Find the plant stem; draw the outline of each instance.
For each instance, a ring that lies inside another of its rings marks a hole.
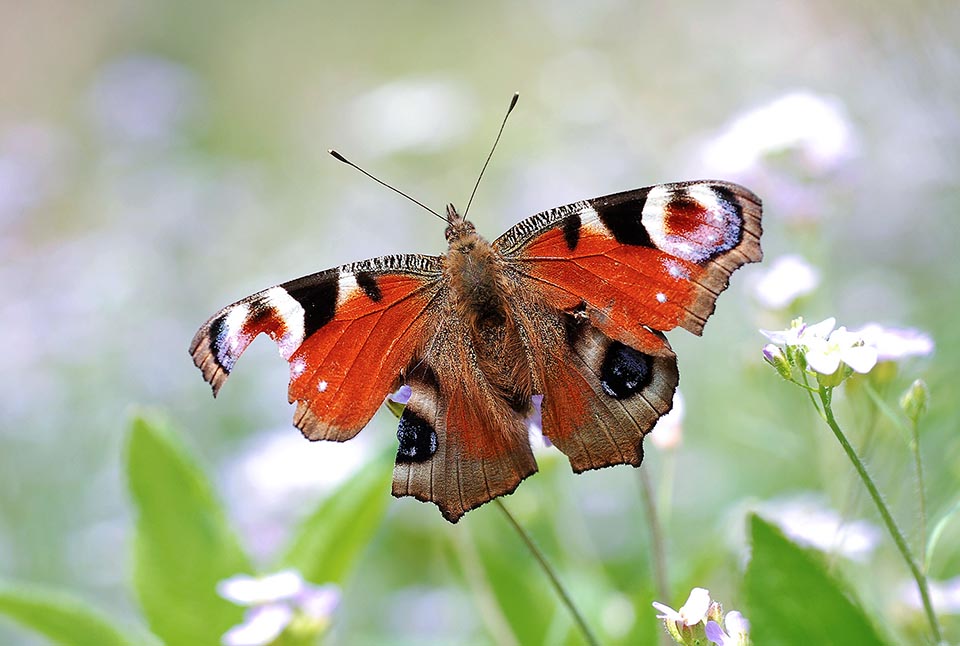
[[[941,630],[931,600],[926,577],[914,559],[903,535],[862,461],[843,433],[834,416],[831,403],[833,389],[821,386],[819,391],[825,419],[851,461],[877,507],[881,517],[917,584],[924,608],[936,643],[942,643]]]
[[[659,599],[669,599],[669,588],[666,570],[666,556],[662,529],[654,498],[653,487],[646,469],[641,468],[637,470],[640,479],[641,489],[641,495],[650,529],[651,550],[651,558],[657,592]]]
[[[495,503],[521,538],[536,559],[547,576],[564,604],[568,609],[583,635],[587,643],[591,646],[597,646],[598,642],[586,623],[581,613],[574,603],[553,569],[531,537],[508,510],[504,504],[498,499],[494,499]]]
[[[911,446],[914,458],[919,498],[920,532],[921,536],[920,549],[920,560],[923,565],[924,574],[926,574],[927,521],[924,479],[920,449],[918,425],[916,421],[912,421],[911,427],[913,436]]]

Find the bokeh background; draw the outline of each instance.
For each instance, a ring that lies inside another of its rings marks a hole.
[[[745,510],[812,508],[876,526],[875,514],[834,441],[802,396],[761,363],[759,327],[784,327],[794,313],[856,327],[872,321],[922,329],[937,342],[934,354],[903,364],[885,387],[890,403],[915,376],[929,381],[933,404],[922,428],[932,517],[957,500],[960,460],[957,408],[960,168],[960,5],[952,2],[547,2],[187,2],[37,0],[0,7],[0,578],[62,586],[115,616],[135,622],[138,612],[129,584],[131,516],[121,465],[131,405],[150,404],[166,415],[209,469],[249,550],[266,563],[297,521],[333,486],[395,440],[395,420],[382,411],[355,442],[309,444],[292,428],[285,393],[287,368],[266,339],[253,344],[216,402],[185,351],[196,328],[219,307],[269,285],[350,261],[395,252],[441,253],[445,247],[440,222],[326,155],[331,147],[439,210],[449,200],[463,207],[512,92],[522,94],[470,214],[490,239],[526,215],[575,200],[665,181],[711,176],[743,182],[765,199],[765,266],[787,254],[800,254],[819,276],[815,289],[791,305],[771,305],[759,291],[764,265],[739,271],[701,339],[675,331],[685,408],[679,447],[648,450],[645,467],[659,495],[668,539],[669,603],[676,608],[695,584],[737,608]],[[462,566],[471,548],[502,568],[529,568],[529,585],[505,611],[508,626],[523,643],[577,642],[564,612],[502,517],[489,504],[450,527],[430,505],[391,500],[385,519],[348,583],[331,639],[336,643],[488,643],[498,639]],[[625,467],[574,476],[560,454],[544,448],[539,473],[505,501],[545,547],[605,642],[642,642],[655,633],[648,533],[637,473]],[[870,609],[899,637],[922,630],[921,617],[901,591],[907,574],[886,537],[865,532],[866,548],[852,555],[836,544],[835,559]],[[858,442],[869,434],[868,459],[911,539],[918,532],[911,458],[901,437],[860,398],[839,403],[841,415]],[[960,575],[960,527],[948,526],[930,573],[941,582]],[[0,618],[0,643],[44,643]]]

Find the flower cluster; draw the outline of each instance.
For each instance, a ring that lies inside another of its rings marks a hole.
[[[222,642],[223,646],[264,646],[275,643],[282,634],[286,637],[285,643],[311,643],[329,627],[332,615],[340,601],[340,592],[336,585],[317,586],[307,583],[296,570],[285,570],[277,573],[261,577],[237,575],[220,582],[216,588],[219,595],[239,605],[248,607],[243,623],[232,628],[223,635]]]
[[[692,646],[709,642],[718,646],[746,646],[750,645],[749,634],[749,622],[738,611],[731,611],[724,615],[721,604],[710,599],[709,591],[703,588],[693,588],[686,602],[679,610],[675,610],[661,603],[655,602],[651,605],[661,613],[656,616],[663,621],[665,628],[677,644]]]

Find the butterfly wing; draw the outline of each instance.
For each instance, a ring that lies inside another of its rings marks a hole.
[[[728,286],[730,274],[743,264],[760,260],[761,200],[739,185],[714,181],[697,181],[654,186],[580,202],[540,213],[514,226],[493,243],[505,258],[523,294],[538,294],[540,299],[528,299],[525,327],[536,331],[530,338],[533,371],[538,375],[535,388],[544,394],[542,408],[544,433],[567,455],[576,471],[621,463],[639,464],[642,457],[641,439],[670,407],[678,379],[675,356],[661,332],[680,326],[698,335],[714,309],[717,296]]]
[[[436,327],[437,300],[443,285],[441,258],[418,255],[392,255],[346,265],[284,283],[248,297],[219,311],[199,329],[189,351],[216,395],[241,355],[257,335],[265,332],[277,343],[280,353],[290,364],[289,402],[298,402],[293,423],[311,440],[325,439],[341,441],[351,438],[369,421],[386,396],[399,385],[401,372],[420,351]]]

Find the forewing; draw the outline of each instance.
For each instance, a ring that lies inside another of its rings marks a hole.
[[[565,312],[585,302],[591,320],[604,332],[639,349],[654,350],[660,345],[649,329],[665,331],[680,326],[698,335],[714,310],[716,298],[729,284],[729,275],[742,264],[760,261],[761,205],[759,198],[739,185],[717,181],[696,181],[653,186],[567,205],[530,217],[510,229],[493,244],[511,263],[511,268],[536,284],[531,286],[542,291],[548,303]]]
[[[253,295],[222,309],[201,327],[190,346],[191,355],[216,395],[233,368],[236,361],[256,336],[264,332],[276,341],[281,355],[290,363],[289,401],[298,403],[293,423],[310,439],[346,440],[352,437],[368,422],[385,397],[399,384],[401,370],[422,350],[436,326],[437,302],[443,287],[441,258],[416,255],[394,255],[353,263],[284,283]]]

